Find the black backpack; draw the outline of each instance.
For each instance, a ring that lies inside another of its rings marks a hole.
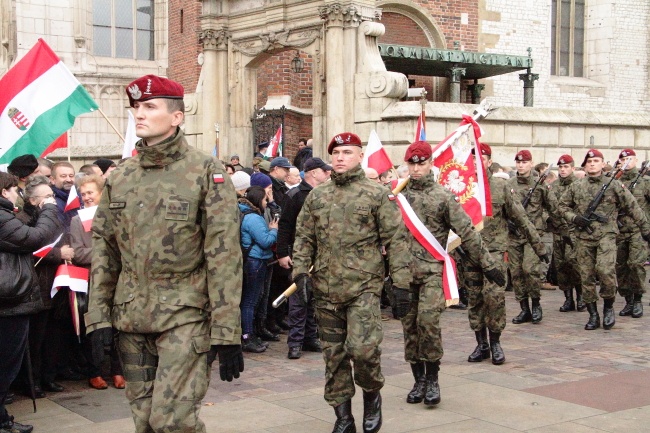
[[[248,257],[255,243],[253,238],[251,238],[251,242],[252,241],[250,246],[246,248],[245,249],[243,245],[240,241],[240,245],[242,252],[243,260],[245,261]],[[240,213],[240,233],[241,231],[241,226],[243,222],[246,215],[253,213],[258,213],[252,209],[248,209]]]

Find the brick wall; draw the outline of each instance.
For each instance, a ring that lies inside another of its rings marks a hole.
[[[169,0],[168,10],[169,40],[169,60],[168,73],[170,78],[179,82],[184,86],[186,93],[195,93],[201,68],[197,61],[198,55],[203,51],[198,39],[200,24],[201,3],[194,0]]]

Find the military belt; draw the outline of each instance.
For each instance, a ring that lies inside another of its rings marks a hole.
[[[141,353],[121,353],[120,358],[123,364],[130,365],[144,366],[147,365],[158,366],[158,357],[155,356],[147,352],[143,352]]]
[[[320,327],[331,328],[343,329],[347,329],[347,322],[341,319],[328,317],[324,317],[326,318],[319,318],[318,320],[318,324]]]
[[[325,342],[336,343],[341,343],[345,342],[347,335],[347,333],[337,334],[324,332],[321,328],[321,330],[319,330],[320,335],[320,339]]]
[[[123,373],[125,378],[127,382],[149,382],[154,380],[156,376],[156,367],[151,367],[137,370],[124,369]]]

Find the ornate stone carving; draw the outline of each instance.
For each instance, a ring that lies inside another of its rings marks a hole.
[[[278,49],[287,48],[303,48],[308,46],[313,43],[316,39],[320,37],[320,31],[313,29],[308,29],[293,33],[289,30],[285,30],[280,32],[270,32],[259,35],[259,40],[236,42],[232,43],[233,49],[251,57],[255,56],[263,52],[271,52]]]
[[[204,30],[199,33],[199,40],[203,45],[203,50],[223,50],[227,49],[228,41],[232,35],[230,33],[225,26],[224,28],[220,29],[212,29]]]
[[[405,75],[400,73],[384,71],[385,72],[378,71],[365,74],[363,74],[363,81],[366,81],[366,96],[370,98],[384,97],[387,98],[402,98],[407,94],[408,88],[408,80]]]
[[[381,19],[381,9],[357,5],[353,4],[349,5],[343,5],[339,3],[334,3],[319,7],[319,14],[322,20],[326,21],[328,25],[342,26],[347,27],[355,27],[364,21],[372,21]]]

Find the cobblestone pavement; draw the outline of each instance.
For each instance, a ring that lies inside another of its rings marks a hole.
[[[413,383],[408,365],[403,361],[402,330],[398,320],[385,321],[382,363],[386,384],[382,392],[384,423],[381,432],[468,432],[497,433],[520,432],[543,433],[570,432],[649,432],[650,428],[650,338],[647,316],[639,319],[617,317],[616,326],[611,330],[583,331],[588,313],[561,313],[557,310],[564,300],[561,291],[542,291],[543,320],[541,324],[508,325],[502,336],[502,343],[507,359],[505,365],[495,366],[488,361],[471,365],[466,358],[476,345],[464,310],[447,310],[443,316],[443,337],[445,353],[440,372],[442,402],[435,408],[406,404],[405,398]],[[263,354],[246,354],[246,369],[241,378],[231,383],[220,382],[216,370],[200,414],[209,432],[284,433],[300,432],[330,433],[335,419],[333,411],[323,400],[323,361],[319,353],[304,353],[300,360],[288,360],[285,335],[282,342],[274,344]],[[123,391],[112,389],[101,391],[89,389],[84,382],[63,382],[67,391],[38,400],[38,413],[32,413],[30,400],[20,399],[8,408],[18,421],[33,424],[36,432],[65,433],[90,430],[94,433],[133,432],[133,425]],[[362,402],[359,391],[353,401],[353,410],[361,432]],[[519,312],[512,293],[506,295],[509,319]],[[618,313],[624,301],[618,297],[615,307]]]

